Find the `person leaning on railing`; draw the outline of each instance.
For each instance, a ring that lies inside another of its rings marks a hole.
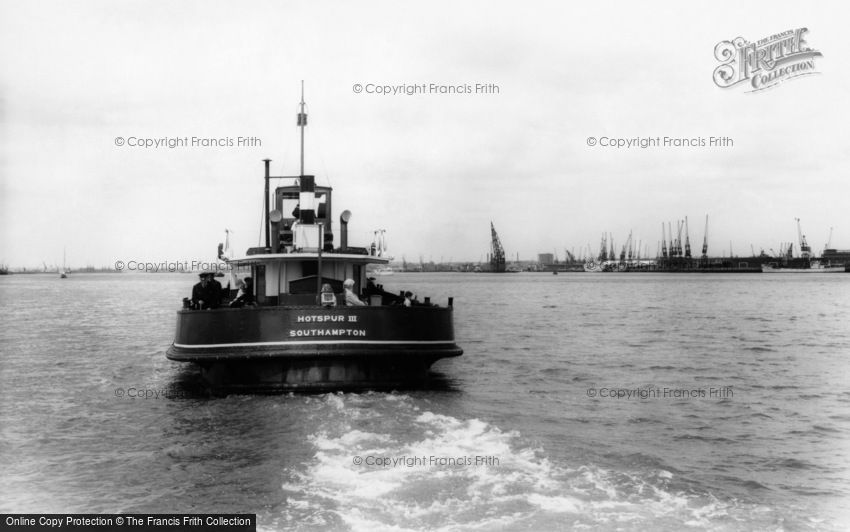
[[[219,308],[221,301],[222,285],[214,279],[215,272],[201,272],[199,275],[201,281],[193,286],[191,302],[192,308],[198,310]]]
[[[245,277],[242,281],[237,297],[228,305],[232,308],[240,308],[244,306],[256,306],[255,296],[254,295],[253,282],[251,277]]]
[[[360,300],[353,292],[355,282],[351,279],[346,279],[343,284],[345,295],[345,304],[349,306],[365,306],[365,303]]]

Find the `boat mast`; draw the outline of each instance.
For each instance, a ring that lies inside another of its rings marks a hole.
[[[304,90],[304,82],[302,79],[301,84],[301,96],[300,109],[297,118],[297,125],[300,129],[300,172],[301,182],[300,184],[302,193],[305,191],[304,175],[304,141],[305,127],[307,124],[307,115],[305,111]],[[317,268],[316,289],[317,297],[320,297],[323,278],[322,267],[322,250],[324,237],[323,224],[319,223],[317,226],[318,231],[317,250]],[[312,183],[309,188],[312,192]]]
[[[269,199],[270,191],[270,159],[263,159],[265,167],[264,186],[265,199],[264,200],[265,222],[265,247],[270,253],[271,249],[270,228],[271,227]],[[275,237],[279,239],[279,236]]]
[[[300,112],[298,113],[297,124],[300,128],[300,175],[304,176],[304,129],[307,123],[307,116],[305,112],[304,89],[304,82],[302,79],[301,86],[301,93]]]

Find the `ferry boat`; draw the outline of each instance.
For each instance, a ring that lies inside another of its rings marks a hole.
[[[314,176],[304,174],[304,129],[307,121],[303,93],[297,122],[301,130],[301,173],[297,176],[270,176],[270,160],[265,158],[265,246],[248,249],[245,256],[230,259],[219,252],[232,288],[242,281],[248,294],[235,299],[237,290],[226,290],[228,298],[249,303],[239,308],[222,304],[216,308],[198,309],[187,297],[178,313],[175,338],[166,355],[171,360],[199,364],[204,381],[214,392],[319,391],[389,389],[425,383],[430,366],[439,359],[462,355],[462,349],[455,343],[453,325],[453,298],[449,297],[445,306],[410,298],[410,292],[390,293],[367,278],[367,266],[386,267],[390,259],[371,248],[349,246],[347,226],[353,214],[346,209],[339,217],[339,244],[335,247],[332,226],[332,187],[316,185]],[[269,190],[272,179],[284,181],[271,195]],[[366,304],[347,304],[360,294]],[[275,203],[270,211],[270,196]]]

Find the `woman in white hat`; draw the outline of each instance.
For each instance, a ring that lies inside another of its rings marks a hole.
[[[365,306],[365,303],[360,300],[353,292],[355,282],[351,279],[346,279],[343,284],[345,295],[345,304],[351,306]]]

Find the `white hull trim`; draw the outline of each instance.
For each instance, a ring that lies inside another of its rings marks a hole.
[[[340,345],[345,344],[370,345],[433,345],[446,344],[450,345],[454,343],[453,341],[381,341],[359,340],[317,340],[315,341],[290,341],[268,342],[235,343],[215,344],[196,344],[192,345],[182,344],[173,344],[176,348],[194,349],[211,348],[244,347],[278,346],[295,345]]]

